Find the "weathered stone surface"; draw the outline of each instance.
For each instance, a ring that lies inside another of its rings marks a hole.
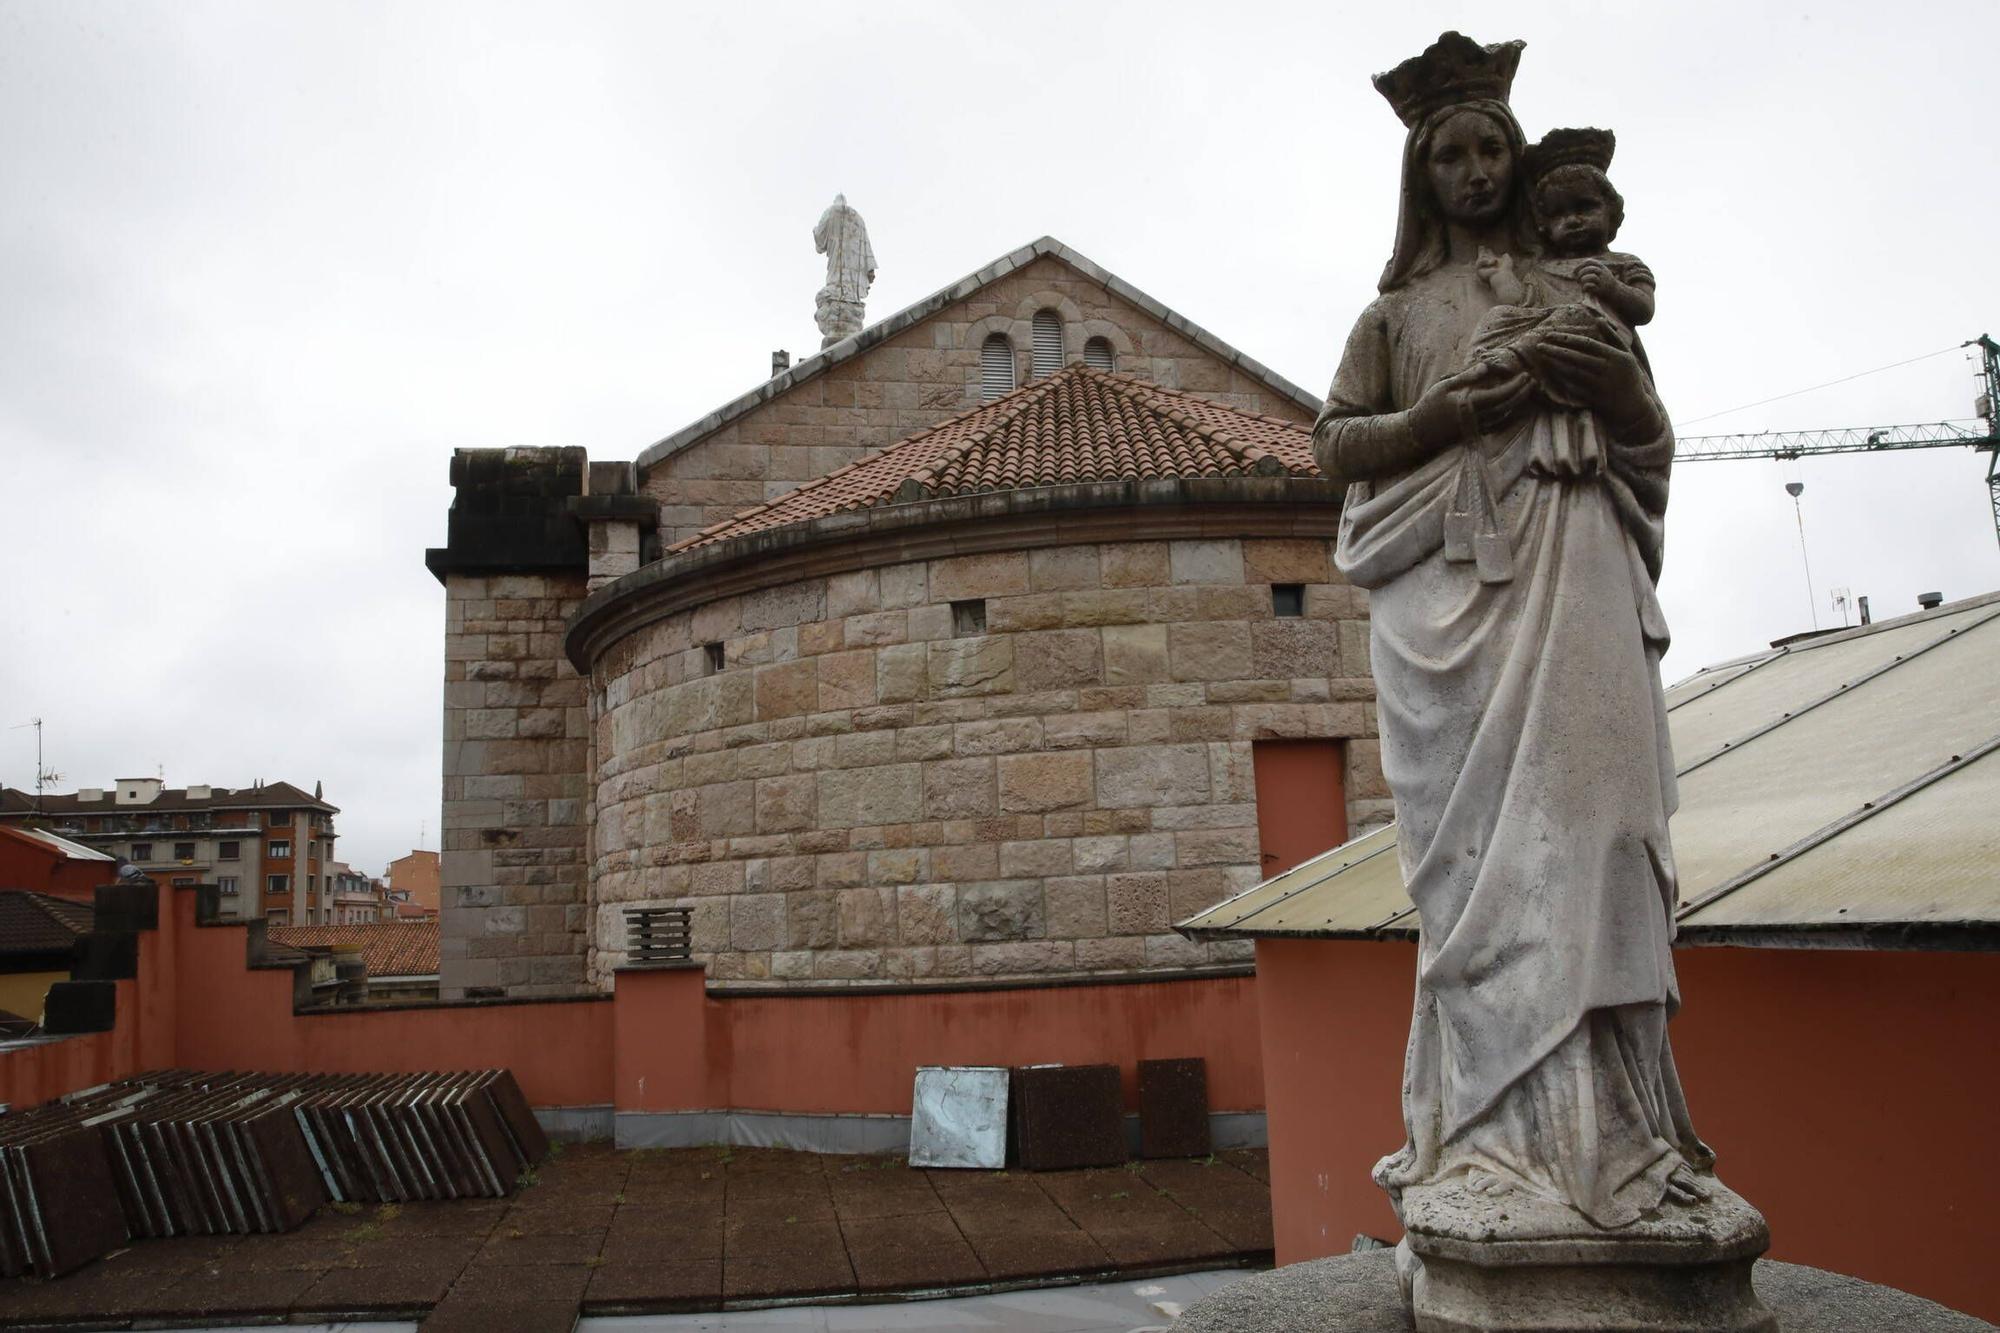
[[[876,654],[861,650],[826,654],[817,659],[817,707],[822,711],[867,707],[877,703],[877,675]]]
[[[1173,541],[1170,545],[1171,580],[1175,584],[1222,584],[1239,585],[1244,582],[1244,564],[1241,541],[1233,539]]]
[[[1006,552],[944,558],[930,563],[930,601],[939,602],[1026,593],[1032,590],[1028,552]]]
[[[1011,637],[980,636],[971,638],[938,640],[928,644],[927,672],[930,691],[935,698],[1010,692],[1015,686],[1014,642]]]
[[[1046,934],[1042,886],[1038,880],[986,882],[958,885],[959,938],[968,941],[1002,941],[1040,939]]]
[[[838,828],[910,822],[923,818],[923,777],[921,764],[912,763],[843,770],[830,770],[818,775],[819,827]]]
[[[838,898],[839,940],[843,949],[894,943],[896,931],[896,889],[889,887],[864,887],[841,891]]]
[[[755,787],[755,822],[757,832],[766,834],[802,830],[813,826],[817,811],[817,780],[810,772],[757,780]]]
[[[1249,624],[1242,622],[1202,622],[1171,625],[1168,636],[1171,676],[1178,681],[1215,681],[1245,678],[1253,675],[1254,663]]]
[[[1104,683],[1112,686],[1156,683],[1169,679],[1168,627],[1164,625],[1114,625],[1103,628]]]
[[[1298,618],[1288,618],[1251,625],[1250,630],[1253,657],[1251,674],[1260,679],[1286,680],[1309,677],[1331,677],[1340,675],[1339,646],[1339,623]]]
[[[1136,936],[1167,930],[1171,924],[1168,874],[1161,872],[1143,873],[1110,874],[1106,878],[1107,928],[1114,935]]]
[[[899,887],[897,891],[897,917],[900,939],[904,944],[925,945],[954,943],[957,939],[956,906],[956,888],[950,884],[914,884]]]
[[[1333,577],[1329,545],[1324,539],[1246,539],[1241,544],[1245,582],[1253,585],[1282,583],[1325,584]]]
[[[769,950],[784,946],[786,932],[785,896],[777,894],[738,894],[730,901],[731,947],[737,950]]]
[[[1003,756],[998,759],[998,807],[1003,813],[1043,812],[1084,807],[1091,803],[1093,782],[1092,753],[1084,751]]]
[[[992,815],[996,809],[995,761],[989,757],[937,761],[924,766],[924,809],[926,817],[933,819],[958,819]]]
[[[1209,793],[1209,764],[1206,745],[1179,745],[1134,746],[1098,752],[1096,756],[1097,803],[1104,808],[1141,807],[1196,804],[1206,800]]]
[[[1103,654],[1099,632],[1091,630],[1059,630],[1021,635],[1018,641],[1016,673],[1019,688],[1024,691],[1055,690],[1100,683],[1104,676]]]

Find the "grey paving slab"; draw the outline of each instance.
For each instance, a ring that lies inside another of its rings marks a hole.
[[[583,1318],[576,1333],[866,1333],[871,1329],[896,1333],[974,1333],[981,1330],[1006,1330],[1010,1333],[1148,1333],[1168,1327],[1184,1306],[1247,1275],[1244,1270],[1230,1269],[1149,1279],[899,1303],[823,1306],[687,1315]]]

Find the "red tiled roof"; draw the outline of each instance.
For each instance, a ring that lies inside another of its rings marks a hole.
[[[367,924],[270,926],[267,931],[268,938],[283,945],[311,948],[361,948],[369,977],[438,975],[440,927],[437,919],[422,921],[398,921]]]
[[[94,928],[94,909],[92,905],[27,890],[0,890],[0,955],[16,953],[47,953],[71,949],[79,937]]]
[[[1187,393],[1167,390],[1128,374],[1104,372],[1078,363],[721,522],[670,548],[679,551],[850,510],[996,490],[1103,482],[1228,475],[1317,476],[1309,426],[1238,410]]]

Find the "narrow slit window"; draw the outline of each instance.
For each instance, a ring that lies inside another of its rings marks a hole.
[[[724,664],[724,645],[720,642],[712,642],[704,645],[704,664],[708,674],[714,674],[723,670]]]
[[[985,599],[956,600],[951,603],[954,633],[958,637],[985,635],[987,623]]]
[[[1032,377],[1038,379],[1052,374],[1061,369],[1064,363],[1063,350],[1063,329],[1060,317],[1053,309],[1043,309],[1035,314],[1032,323]]]
[[[1084,349],[1084,360],[1086,365],[1093,369],[1105,372],[1113,372],[1116,368],[1116,359],[1114,350],[1108,339],[1100,336],[1091,338],[1086,342]]]
[[[1295,583],[1271,584],[1273,612],[1276,617],[1301,617],[1304,613],[1304,585]]]
[[[981,349],[981,401],[992,401],[1012,391],[1015,386],[1015,360],[1012,346],[1005,334],[993,333],[986,338]]]

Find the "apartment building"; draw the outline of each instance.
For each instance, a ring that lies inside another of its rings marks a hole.
[[[67,794],[0,789],[0,824],[38,826],[135,865],[162,884],[180,886],[211,882],[220,886],[225,915],[236,920],[264,919],[273,924],[321,924],[335,921],[335,807],[323,800],[316,783],[313,794],[284,781],[233,789],[196,783],[176,790],[157,778],[120,778],[109,788],[83,788]]]

